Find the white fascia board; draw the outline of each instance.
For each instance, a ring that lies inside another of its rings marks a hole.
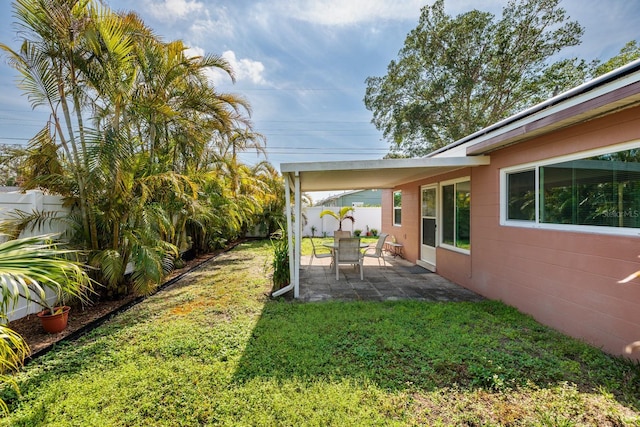
[[[558,104],[551,106],[506,125],[495,130],[482,135],[468,143],[462,144],[466,146],[478,144],[512,130],[523,126],[564,110],[598,97],[638,81],[640,76],[638,72],[585,93],[569,99]]]
[[[401,169],[458,166],[462,167],[467,166],[476,166],[487,165],[491,162],[489,156],[461,156],[457,157],[418,158],[412,159],[391,159],[350,161],[318,162],[282,163],[280,167],[282,173],[291,173],[321,171],[369,170]]]

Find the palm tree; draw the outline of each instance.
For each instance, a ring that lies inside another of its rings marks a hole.
[[[345,220],[351,220],[353,224],[355,220],[354,216],[348,213],[355,211],[353,207],[344,206],[340,208],[339,212],[337,213],[330,209],[326,209],[321,212],[320,215],[321,218],[326,215],[329,215],[333,217],[338,221],[339,225],[338,230],[342,230],[342,222]]]
[[[188,56],[186,47],[180,40],[166,43],[159,40],[137,15],[113,13],[99,0],[15,0],[14,9],[23,40],[19,50],[0,45],[22,77],[22,86],[34,107],[48,107],[52,120],[33,138],[24,154],[24,188],[43,188],[66,197],[80,214],[75,216],[78,232],[73,241],[90,250],[88,258],[109,293],[119,294],[131,290],[123,275],[128,268],[132,269],[132,289],[147,294],[172,265],[172,261],[188,244],[187,231],[206,230],[207,238],[223,240],[242,234],[265,202],[270,203],[263,175],[238,162],[237,152],[249,150],[263,151],[264,137],[251,129],[249,104],[241,96],[216,92],[205,71],[214,68],[224,71],[234,80],[233,71],[227,61],[216,55]]]
[[[97,81],[111,81],[105,75],[113,75],[126,68],[131,48],[131,41],[112,12],[94,1],[68,0],[17,0],[14,4],[14,12],[23,35],[23,42],[18,52],[1,43],[0,47],[8,54],[11,63],[20,73],[23,79],[21,85],[31,101],[33,107],[47,106],[51,113],[51,125],[47,125],[39,135],[40,142],[59,143],[63,151],[58,157],[73,178],[75,184],[70,195],[75,198],[81,213],[84,238],[90,248],[96,251],[99,247],[95,205],[96,195],[90,185],[91,159],[88,153],[91,135],[98,132],[90,127],[85,115],[93,111],[100,100],[104,87],[90,84]]]

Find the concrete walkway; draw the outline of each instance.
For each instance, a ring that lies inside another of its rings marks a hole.
[[[377,259],[365,258],[364,275],[364,280],[360,280],[360,274],[356,268],[349,266],[340,266],[340,279],[336,280],[334,270],[330,269],[330,259],[326,258],[320,259],[314,258],[311,266],[309,266],[310,256],[302,256],[300,276],[300,301],[344,300],[349,301],[362,300],[385,301],[408,299],[439,302],[460,301],[482,301],[483,297],[419,266],[410,263],[402,259],[385,256],[387,266],[379,266]]]

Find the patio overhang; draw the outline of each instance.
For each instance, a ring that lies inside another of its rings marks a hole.
[[[292,186],[296,177],[299,177],[301,192],[314,191],[379,189],[389,189],[405,183],[422,179],[463,168],[490,164],[489,156],[465,156],[461,157],[368,160],[358,161],[315,162],[285,163],[281,164],[281,172]]]
[[[288,232],[290,272],[290,285],[275,292],[272,296],[279,296],[293,289],[295,298],[299,298],[299,274],[301,251],[300,239],[292,236],[302,236],[302,222],[292,220],[302,217],[301,192],[339,190],[390,189],[402,184],[424,179],[460,169],[490,164],[490,156],[462,156],[458,157],[420,158],[414,159],[394,159],[324,162],[281,163],[281,171],[285,180],[285,199],[290,200],[291,190],[294,194],[294,210],[287,209],[287,229],[294,232]]]

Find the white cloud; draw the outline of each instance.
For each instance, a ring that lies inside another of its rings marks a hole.
[[[384,20],[393,20],[416,19],[419,14],[421,7],[425,4],[424,0],[406,0],[402,1],[392,0],[306,0],[302,1],[296,0],[281,0],[273,4],[271,2],[264,8],[273,10],[278,14],[295,18],[307,22],[329,26],[349,25]]]
[[[203,48],[197,47],[188,47],[184,52],[185,56],[192,58],[195,57],[201,57],[205,55],[205,51]]]
[[[249,80],[255,84],[265,84],[266,82],[263,76],[265,68],[262,62],[245,58],[241,59],[237,59],[235,53],[230,50],[223,52],[222,57],[228,61],[234,71],[238,81],[245,80]]]
[[[145,5],[148,12],[157,19],[163,22],[173,22],[180,19],[183,19],[191,15],[196,15],[206,9],[205,8],[204,4],[196,0],[162,0],[160,1],[146,0]]]
[[[249,81],[254,84],[259,85],[268,84],[264,77],[265,65],[261,62],[246,58],[238,59],[234,51],[228,50],[221,55],[230,65],[235,75],[236,81]],[[230,82],[230,78],[225,72],[215,69],[211,69],[207,71],[209,79],[216,85]],[[202,48],[196,47],[191,47],[185,52],[189,56],[202,56],[206,53]]]

